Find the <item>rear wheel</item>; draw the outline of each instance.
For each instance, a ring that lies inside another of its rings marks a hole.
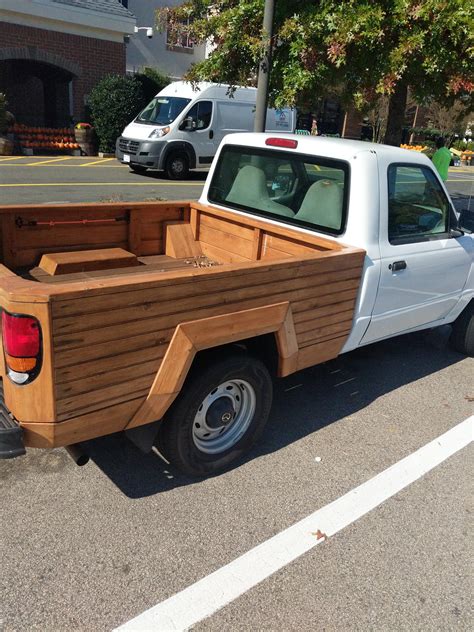
[[[187,177],[189,173],[189,161],[185,153],[181,153],[173,152],[167,158],[165,164],[165,170],[167,177],[173,180],[182,179]]]
[[[268,370],[261,361],[245,354],[236,354],[214,363],[203,371],[195,371],[188,379],[180,395],[167,415],[160,430],[159,446],[168,460],[188,475],[201,476],[213,474],[226,468],[245,453],[261,435],[269,415],[272,401],[272,382]]]
[[[450,340],[454,349],[463,354],[470,356],[474,356],[474,303],[472,300],[471,302],[458,317],[452,326],[452,332]]]

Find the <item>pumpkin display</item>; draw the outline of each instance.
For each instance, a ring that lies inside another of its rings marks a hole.
[[[47,152],[55,153],[64,152],[69,152],[73,150],[79,149],[79,145],[75,142],[74,132],[74,128],[56,128],[36,127],[28,126],[23,124],[15,123],[11,128],[20,143],[21,147],[36,150],[40,153]]]

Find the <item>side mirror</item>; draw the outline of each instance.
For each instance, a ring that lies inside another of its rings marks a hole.
[[[470,233],[474,233],[474,209],[462,209],[458,221],[458,227],[462,230]]]
[[[180,129],[187,131],[194,131],[195,127],[195,123],[192,117],[186,117],[183,121],[182,126],[181,124]]]

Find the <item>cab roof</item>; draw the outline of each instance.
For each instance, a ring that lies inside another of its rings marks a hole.
[[[259,147],[277,151],[287,151],[351,161],[358,154],[364,152],[372,152],[389,161],[429,164],[429,158],[423,154],[415,151],[392,146],[356,140],[318,136],[275,133],[237,133],[226,136],[223,140],[223,144],[241,145],[251,147]],[[281,148],[274,146],[266,146],[265,141],[269,138],[291,138],[299,142],[296,149]]]

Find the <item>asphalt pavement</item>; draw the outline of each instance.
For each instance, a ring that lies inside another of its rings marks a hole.
[[[199,581],[319,509],[335,501],[461,423],[474,413],[474,362],[449,349],[446,328],[434,332],[413,334],[372,345],[278,381],[270,421],[259,445],[241,463],[222,475],[203,480],[186,478],[154,453],[143,455],[120,434],[88,442],[91,463],[79,469],[62,449],[49,451],[29,450],[25,457],[0,463],[1,512],[0,517],[0,631],[110,631]],[[210,616],[194,624],[195,631],[391,631],[472,630],[474,622],[472,603],[473,469],[472,444],[459,450],[424,476]],[[2,204],[120,199],[197,198],[204,182],[202,173],[179,185],[159,177],[134,175],[113,160],[74,159],[39,165],[44,158],[19,157],[16,161],[0,159],[0,192]],[[467,205],[474,171],[455,167],[447,184],[459,204]]]

